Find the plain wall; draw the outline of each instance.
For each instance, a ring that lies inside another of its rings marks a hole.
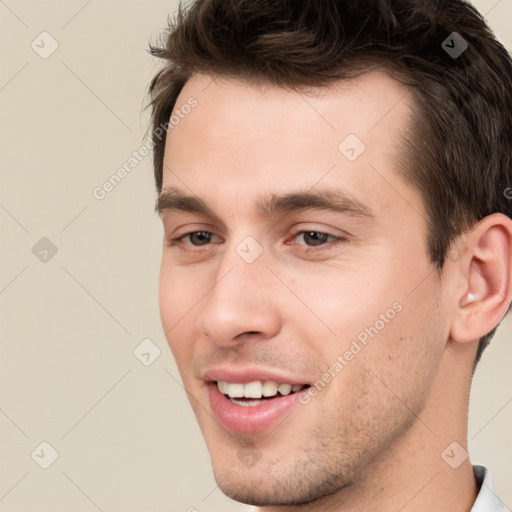
[[[147,85],[158,65],[146,52],[149,38],[154,40],[177,5],[177,1],[77,0],[60,1],[8,0],[0,3],[0,104],[1,108],[0,199],[1,262],[0,267],[0,511],[190,511],[237,511],[248,508],[227,499],[215,485],[207,450],[185,395],[160,324],[157,291],[162,229],[153,211],[155,196],[150,155],[143,159],[101,200],[92,194],[142,146],[149,116],[140,112]],[[512,504],[512,375],[510,371],[512,320],[505,320],[476,372],[472,393],[469,432],[472,461],[490,467],[498,491],[510,511]],[[512,49],[512,0],[482,0],[475,2],[505,45]],[[162,353],[150,366],[143,365],[132,352],[147,337]],[[46,440],[58,453],[58,459],[45,470],[38,465],[50,461],[52,451],[42,443]],[[57,50],[46,59],[41,57],[55,45],[45,31],[59,44]]]

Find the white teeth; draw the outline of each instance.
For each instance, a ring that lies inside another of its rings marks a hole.
[[[292,385],[290,384],[280,384],[278,387],[279,394],[286,395],[290,394],[290,393],[292,389]]]
[[[261,398],[262,396],[262,383],[259,381],[253,381],[255,382],[251,382],[244,385],[244,394],[243,396],[247,398]]]
[[[277,395],[278,389],[278,385],[276,382],[272,381],[265,381],[262,387],[262,392],[264,397],[269,397]]]
[[[239,383],[230,383],[223,381],[217,381],[217,387],[221,393],[227,395],[231,398],[243,398],[260,399],[263,397],[271,397],[275,396],[279,393],[282,395],[288,395],[293,392],[296,392],[306,387],[302,385],[293,385],[285,383],[278,384],[274,381],[253,381],[245,384]]]
[[[232,398],[243,397],[244,395],[244,385],[240,383],[229,384],[228,382],[227,387],[227,394]]]
[[[222,394],[227,394],[228,390],[228,383],[224,381],[217,381],[217,385],[219,390]]]
[[[230,398],[230,401],[240,406],[249,407],[255,406],[261,404],[262,400],[258,400],[244,401],[238,400],[235,398]]]

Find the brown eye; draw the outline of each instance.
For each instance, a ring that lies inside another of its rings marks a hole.
[[[176,238],[172,238],[168,239],[168,245],[172,247],[176,246],[186,250],[191,247],[202,247],[207,245],[211,243],[212,239],[215,235],[213,233],[206,231],[196,231],[194,232],[190,232]]]
[[[329,241],[329,239],[332,235],[315,231],[304,231],[303,234],[303,238],[307,245],[314,246],[319,246],[324,244]]]
[[[193,232],[186,234],[183,238],[188,237],[192,245],[197,246],[201,246],[206,244],[211,241],[212,233],[204,231],[196,231],[198,232]]]
[[[317,231],[301,231],[295,234],[294,238],[302,237],[305,244],[298,244],[301,245],[305,245],[311,247],[316,247],[324,245],[329,242],[338,238],[330,234]]]

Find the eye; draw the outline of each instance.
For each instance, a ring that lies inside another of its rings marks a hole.
[[[319,247],[323,248],[325,245],[332,246],[345,241],[344,238],[335,236],[327,233],[316,231],[298,231],[293,237],[293,239],[301,239],[306,243],[304,244],[299,243],[298,245],[305,245],[308,247]]]
[[[183,241],[187,239],[191,243],[183,245],[190,245],[194,247],[200,247],[208,244],[212,241],[213,233],[206,231],[196,231],[187,233],[177,238],[171,239],[168,241],[169,245],[174,246],[179,244],[183,244]]]
[[[298,240],[302,239],[302,242],[287,242],[288,245],[296,245],[303,246],[307,252],[312,251],[319,251],[332,248],[346,241],[346,238],[340,237],[327,233],[311,230],[303,230],[297,232],[292,236],[291,240]],[[184,250],[203,247],[213,243],[220,243],[214,239],[219,237],[208,231],[195,231],[181,235],[180,237],[168,239],[167,244],[172,247],[176,246]]]

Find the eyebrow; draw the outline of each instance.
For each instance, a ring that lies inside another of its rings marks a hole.
[[[269,217],[279,214],[285,214],[313,209],[329,211],[354,217],[361,217],[370,220],[375,219],[375,215],[369,207],[342,189],[330,189],[307,190],[280,194],[275,193],[260,195],[255,205],[256,211],[260,216]],[[161,216],[166,212],[180,211],[204,215],[222,222],[218,215],[199,197],[187,194],[176,187],[172,186],[164,189],[156,200],[155,211]]]

